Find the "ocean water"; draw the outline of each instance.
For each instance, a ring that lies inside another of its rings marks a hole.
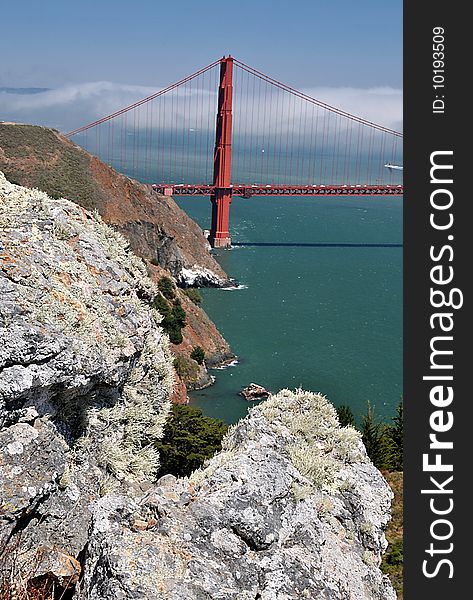
[[[256,197],[246,199],[234,197],[231,209],[231,234],[235,247],[230,250],[214,251],[216,258],[228,274],[237,281],[236,289],[202,289],[203,307],[221,331],[238,357],[238,364],[224,369],[211,370],[216,379],[214,386],[191,394],[191,403],[201,408],[205,414],[233,423],[246,414],[249,404],[238,392],[253,381],[274,392],[282,388],[301,388],[324,393],[335,405],[348,404],[358,418],[365,413],[368,399],[374,405],[376,414],[383,419],[391,419],[402,394],[402,197],[369,197],[365,198],[323,197],[306,198]],[[179,205],[204,228],[209,228],[210,200],[202,197],[178,198]]]

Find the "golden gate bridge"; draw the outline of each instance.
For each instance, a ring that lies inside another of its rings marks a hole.
[[[209,241],[214,248],[231,246],[229,223],[232,196],[356,196],[403,195],[402,169],[391,167],[402,164],[402,133],[341,110],[282,83],[230,56],[226,56],[171,85],[119,110],[67,133],[85,148],[122,172],[151,185],[154,190],[167,196],[186,195],[211,197],[212,213]]]

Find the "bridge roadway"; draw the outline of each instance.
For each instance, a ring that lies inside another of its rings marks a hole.
[[[248,198],[252,196],[323,196],[327,195],[346,196],[367,196],[392,195],[399,196],[403,195],[403,185],[309,185],[305,186],[287,185],[262,185],[234,184],[227,189],[231,194]],[[204,184],[152,184],[152,188],[159,193],[168,196],[212,196],[215,192],[216,186]]]

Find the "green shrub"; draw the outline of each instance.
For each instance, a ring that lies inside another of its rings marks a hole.
[[[182,343],[183,339],[181,328],[176,324],[175,323],[173,324],[167,328],[167,332],[169,336],[169,340],[174,344],[177,345],[181,343]]]
[[[382,565],[380,565],[381,571],[389,577],[393,586],[397,592],[398,598],[403,598],[403,538],[398,538],[390,543],[386,552],[383,557]]]
[[[164,317],[170,316],[171,312],[169,304],[166,300],[161,294],[157,294],[154,298],[151,304],[153,308],[154,308]]]
[[[368,400],[367,407],[367,413],[362,418],[362,426],[361,430],[362,434],[362,439],[369,457],[373,463],[378,468],[383,468],[383,446],[382,441],[383,427],[381,423],[377,421],[374,414],[374,410],[370,402]]]
[[[399,600],[402,600],[403,594],[403,526],[404,522],[403,503],[403,473],[399,471],[395,472],[386,472],[385,470],[384,475],[394,494],[391,510],[392,516],[386,530],[386,538],[389,544],[380,568],[384,573],[388,575],[398,595]]]
[[[181,477],[189,475],[221,449],[221,441],[228,428],[223,422],[203,415],[200,409],[181,405],[173,405],[172,409],[165,427],[164,436],[155,445],[160,455],[160,468],[158,477],[168,473]]]
[[[183,290],[184,294],[195,304],[197,305],[201,304],[201,303],[203,299],[201,293],[195,288],[188,288]]]
[[[180,327],[184,327],[186,323],[185,324],[186,318],[186,312],[182,307],[181,303],[179,299],[174,299],[173,306],[171,312],[173,319]]]
[[[337,406],[336,410],[338,418],[339,418],[340,426],[343,427],[349,426],[356,427],[355,418],[353,413],[350,407],[346,405],[342,405],[338,407]]]
[[[173,300],[176,294],[175,287],[173,281],[169,277],[163,276],[158,281],[158,287],[163,296],[169,300]]]
[[[383,437],[383,467],[391,471],[399,471],[403,469],[403,406],[402,401],[398,404],[396,416],[392,419],[394,424],[388,424],[384,426]]]
[[[183,340],[181,329],[186,325],[186,314],[184,309],[183,309],[179,299],[175,299],[172,305],[166,299],[163,295],[157,294],[151,303],[154,308],[159,311],[163,318],[161,325],[164,330],[169,336],[170,341],[174,344],[180,344]]]
[[[199,345],[192,350],[190,357],[191,358],[201,365],[204,363],[205,355],[204,351]]]
[[[393,419],[393,424],[384,424],[380,422],[375,418],[373,408],[368,401],[367,414],[362,417],[362,438],[368,455],[377,468],[392,471],[400,471],[403,467],[403,406],[401,401],[397,408],[397,413]]]
[[[183,375],[181,365],[181,360],[179,360],[183,357],[176,357],[173,361],[173,366],[177,374],[182,378]]]
[[[384,558],[384,562],[390,565],[395,566],[403,564],[403,539],[401,538],[396,540],[391,544],[389,545],[388,549]]]

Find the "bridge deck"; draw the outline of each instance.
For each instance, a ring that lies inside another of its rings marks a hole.
[[[394,195],[398,196],[403,195],[403,185],[317,185],[307,186],[285,185],[260,185],[234,184],[229,188],[232,194],[245,197],[258,196],[314,196],[335,195],[339,196],[350,195]],[[203,184],[153,184],[152,188],[159,193],[170,196],[208,196],[214,194],[216,186]]]

